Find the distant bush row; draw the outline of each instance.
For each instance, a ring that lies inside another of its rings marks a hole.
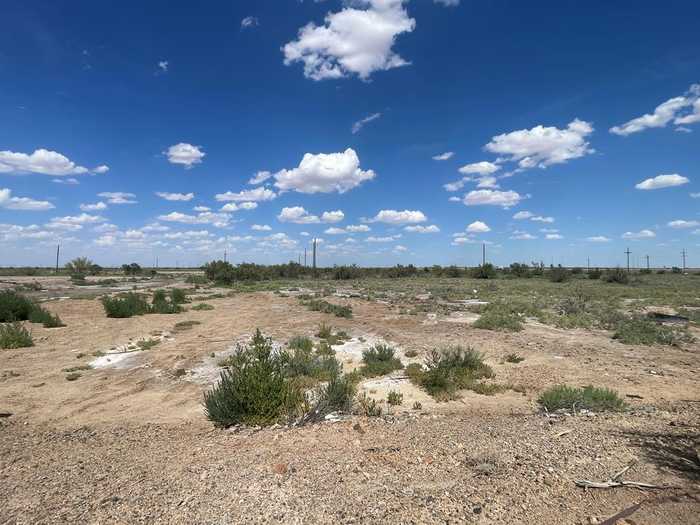
[[[179,288],[172,288],[167,292],[164,290],[154,290],[150,305],[145,295],[133,292],[129,292],[113,296],[104,296],[101,300],[103,306],[107,317],[114,318],[126,318],[141,315],[154,313],[165,314],[176,314],[182,311],[182,304],[188,301],[184,290]]]

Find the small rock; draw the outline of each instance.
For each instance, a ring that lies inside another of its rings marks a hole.
[[[361,434],[365,434],[365,432],[364,430],[359,423],[355,423],[353,426],[353,430],[354,430]]]
[[[285,463],[276,463],[273,467],[274,474],[275,473],[279,475],[283,475],[287,473],[288,471],[288,465]]]
[[[482,506],[481,505],[477,505],[472,508],[474,514],[481,514],[482,510]]]

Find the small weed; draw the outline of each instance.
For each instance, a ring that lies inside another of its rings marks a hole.
[[[71,372],[66,375],[65,378],[68,381],[74,381],[80,378],[81,376],[82,375],[78,372]]]
[[[352,308],[349,306],[336,305],[324,300],[314,299],[309,299],[311,300],[301,302],[304,304],[312,311],[319,311],[325,313],[332,314],[337,317],[348,318],[352,318]]]
[[[187,371],[186,369],[182,368],[178,368],[173,371],[174,378],[180,378],[186,375]]]
[[[387,403],[392,406],[397,406],[402,405],[403,401],[403,394],[397,391],[392,390],[388,392],[387,397]]]
[[[359,410],[361,414],[367,417],[380,417],[382,413],[382,409],[379,405],[376,400],[370,397],[363,391],[357,398],[357,402]]]
[[[80,371],[90,370],[92,367],[88,365],[80,365],[78,366],[70,367],[62,369],[63,372],[70,373]]]
[[[0,348],[7,349],[13,349],[31,347],[34,345],[30,332],[19,322],[12,322],[14,323],[0,324]]]
[[[207,311],[214,310],[214,306],[211,305],[206,303],[200,303],[191,307],[192,311]]]
[[[177,331],[183,331],[192,329],[195,326],[202,324],[200,321],[192,320],[186,320],[188,321],[183,321],[177,322],[174,326],[174,330]]]
[[[415,401],[412,408],[414,409],[412,410],[422,410],[422,405],[420,402],[416,401]]]
[[[626,407],[624,402],[615,391],[607,388],[597,388],[589,385],[583,388],[577,388],[564,385],[558,385],[545,390],[538,399],[538,403],[543,406],[546,410],[551,411],[562,409],[588,409],[596,412],[611,411],[623,411]]]
[[[140,350],[145,351],[150,349],[154,347],[160,343],[161,341],[158,339],[144,339],[146,340],[141,340],[137,342],[137,346],[138,346]]]
[[[297,349],[309,352],[313,351],[313,341],[309,337],[303,336],[294,336],[287,344],[288,348],[293,349]]]
[[[417,357],[418,353],[416,350],[415,350],[412,349],[405,352],[405,356],[408,358],[412,358]]]
[[[509,353],[511,354],[506,355],[505,360],[507,362],[516,364],[521,362],[525,360],[525,358],[520,356],[520,355],[513,353]]]

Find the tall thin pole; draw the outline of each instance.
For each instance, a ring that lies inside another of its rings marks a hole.
[[[314,277],[316,274],[316,253],[317,241],[315,237],[313,240],[313,252],[312,259],[313,269]]]
[[[685,249],[683,249],[682,253],[681,251],[682,259],[682,267],[684,274],[686,270],[686,261],[687,253]]]
[[[307,267],[307,249],[305,246],[304,251],[304,267]]]
[[[587,257],[587,271],[590,272],[590,257]]]
[[[485,244],[486,243],[482,243],[482,266],[485,266],[486,261]]]
[[[60,245],[57,245],[56,254],[56,265],[55,270],[57,274],[59,270],[59,259],[60,249]]]
[[[627,256],[627,272],[630,273],[630,255],[631,253],[628,247],[627,250],[625,252]]]
[[[648,255],[646,255],[646,266],[648,272],[650,269],[650,256]]]

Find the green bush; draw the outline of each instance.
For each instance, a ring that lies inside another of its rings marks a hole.
[[[169,300],[164,290],[155,290],[152,298],[151,305],[149,309],[149,313],[168,314],[173,314],[180,313],[182,310],[181,306],[177,303]]]
[[[294,336],[287,344],[288,348],[293,349],[297,349],[309,352],[313,351],[313,341],[309,337],[303,336]]]
[[[30,323],[40,323],[46,328],[52,328],[61,327],[65,326],[58,315],[52,314],[46,310],[42,308],[35,304],[35,307],[30,314],[29,319]]]
[[[305,304],[311,311],[318,311],[324,313],[332,314],[337,317],[348,318],[352,318],[352,309],[350,306],[336,305],[323,300],[311,299],[301,304]]]
[[[316,400],[313,407],[304,417],[305,422],[321,420],[326,415],[332,412],[341,412],[348,413],[352,410],[353,401],[356,391],[356,384],[351,376],[338,374],[334,374],[327,383],[319,388],[316,394]]]
[[[411,381],[421,387],[432,396],[438,400],[447,400],[456,398],[456,391],[462,389],[474,389],[478,386],[477,380],[486,378],[490,378],[494,376],[492,369],[483,362],[483,355],[471,348],[457,346],[436,350],[429,351],[426,361],[426,371],[419,367],[412,367],[408,374]]]
[[[590,385],[583,388],[577,388],[564,385],[558,385],[548,389],[539,396],[538,403],[543,406],[546,410],[551,411],[562,409],[585,409],[598,412],[609,411],[621,411],[625,409],[625,403],[614,390],[606,388],[596,388]]]
[[[21,323],[17,322],[0,324],[0,348],[7,349],[12,349],[30,347],[34,346],[34,344],[30,333]]]
[[[283,363],[284,372],[287,377],[307,377],[312,378],[317,381],[327,381],[341,372],[341,366],[334,356],[326,355],[319,355],[313,352],[312,349],[296,347],[284,352],[280,352],[280,359]]]
[[[651,345],[655,344],[666,345],[677,345],[684,342],[689,342],[693,339],[687,331],[663,325],[658,324],[650,320],[639,318],[627,318],[617,323],[613,338],[624,344],[637,345]]]
[[[371,398],[363,391],[357,398],[357,402],[359,410],[361,414],[367,417],[380,417],[382,413],[382,409],[375,399]]]
[[[28,320],[30,315],[35,308],[34,302],[22,295],[10,290],[0,292],[0,323]]]
[[[560,266],[554,267],[553,265],[548,272],[548,276],[550,281],[556,283],[562,283],[568,281],[570,277],[570,272],[566,269]]]
[[[383,344],[378,344],[363,352],[363,365],[359,372],[365,377],[372,377],[386,375],[396,370],[403,368],[401,361],[395,357],[395,350],[390,346]]]
[[[472,270],[472,277],[478,279],[493,279],[497,277],[497,272],[495,267],[490,263],[486,263],[477,267]]]
[[[487,306],[479,318],[472,324],[476,328],[501,331],[521,331],[523,328],[519,315],[508,308],[497,303],[492,303]]]
[[[603,273],[601,270],[596,268],[588,271],[588,278],[592,280],[598,280],[602,277]]]
[[[170,291],[170,300],[172,304],[183,304],[188,302],[187,296],[185,290],[180,288],[171,288]]]
[[[143,295],[132,292],[128,292],[116,297],[104,296],[101,301],[108,318],[126,318],[139,315],[143,315],[149,312],[149,306]]]
[[[285,368],[285,359],[281,358],[281,354],[273,351],[272,340],[264,337],[258,329],[250,344],[239,348],[235,354],[229,358],[229,366],[221,372],[219,383],[204,395],[204,405],[207,417],[219,427],[227,427],[241,423],[251,425],[269,425],[286,419],[290,420],[301,414],[304,401],[303,391],[293,382],[289,380]]]
[[[608,283],[627,284],[629,283],[629,276],[627,272],[618,266],[617,268],[608,271],[603,275],[603,279]]]

